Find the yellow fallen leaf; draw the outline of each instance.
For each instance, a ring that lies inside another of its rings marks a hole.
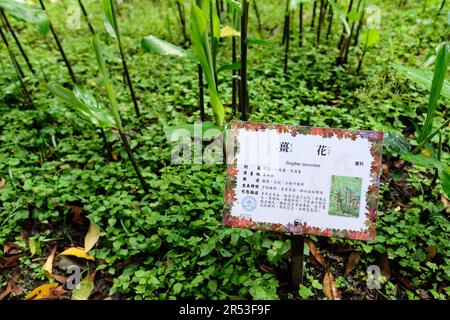
[[[94,257],[88,255],[84,249],[84,248],[77,247],[73,247],[64,251],[60,254],[58,255],[74,256],[76,257],[94,261],[95,260]]]
[[[84,243],[84,248],[85,252],[89,252],[95,245],[97,242],[99,238],[100,232],[100,230],[96,224],[91,222],[90,225],[89,229],[86,235]]]
[[[234,28],[227,26],[226,26],[220,29],[220,37],[238,36],[240,36],[240,32],[236,31]]]
[[[42,299],[47,297],[52,296],[52,289],[56,288],[59,285],[56,283],[50,283],[42,285],[36,288],[25,297],[25,300],[35,300]]]
[[[48,257],[44,265],[43,266],[43,270],[47,273],[45,274],[49,277],[53,276],[52,275],[53,261],[57,248],[56,244]]]
[[[425,157],[431,157],[431,154],[428,150],[424,149],[423,148],[422,153]]]

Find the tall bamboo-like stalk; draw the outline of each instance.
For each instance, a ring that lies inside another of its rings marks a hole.
[[[311,24],[311,28],[314,28],[315,22],[316,13],[317,1],[315,0],[313,6],[313,12]]]
[[[26,99],[27,99],[29,104],[34,107],[34,104],[31,95],[27,89],[25,84],[23,80],[23,72],[14,54],[9,45],[8,39],[3,31],[3,27],[4,26],[0,27],[0,37],[2,38],[3,42],[5,45],[9,54],[21,86]]]
[[[330,8],[328,22],[328,28],[326,38],[328,40],[331,33],[333,22],[334,12],[331,7],[330,5]],[[337,0],[336,0],[336,2],[337,4]]]
[[[205,121],[206,119],[205,115],[204,102],[204,89],[203,72],[202,68],[200,64],[198,64],[198,70],[199,90],[199,103],[200,115],[201,121]]]
[[[258,28],[259,35],[262,36],[262,26],[261,19],[259,11],[257,4],[257,1],[252,1],[253,5],[253,9],[254,9],[257,20]]]
[[[341,49],[343,42],[345,38],[345,28],[344,26],[342,32],[341,37],[339,43],[338,48]],[[348,21],[348,15],[352,9],[353,3],[354,0],[350,0],[348,7],[346,18],[347,23]]]
[[[445,5],[446,1],[447,0],[443,0],[442,2],[439,10],[437,16],[440,16]]]
[[[85,8],[83,2],[82,4],[82,0],[78,0],[79,5],[85,18],[89,28],[92,34],[96,33],[95,32],[93,27],[91,23],[87,12]]]
[[[66,55],[60,40],[50,20],[49,22],[49,27],[55,41],[57,45],[59,51],[65,64],[73,83],[78,83],[77,79],[73,70],[70,63],[69,62]],[[46,8],[44,4],[43,0],[39,0],[40,5],[42,9],[42,10],[46,11]]]
[[[286,26],[285,35],[286,33],[285,45],[284,62],[284,66],[283,71],[285,75],[287,74],[288,66],[288,59],[290,40],[290,29],[291,15],[290,4],[290,0],[287,0],[285,18],[286,22]]]
[[[303,45],[303,2],[301,2],[299,8],[299,46],[302,47]]]
[[[32,74],[36,74],[33,67],[21,43],[19,39],[14,30],[10,24],[8,19],[6,15],[3,11],[4,10],[0,10],[0,14],[2,18],[4,24],[11,34],[17,46],[29,69],[32,73]]]
[[[180,22],[181,27],[184,40],[185,43],[189,43],[189,38],[187,34],[186,27],[186,22],[184,9],[179,1],[176,1],[178,11]]]
[[[346,39],[345,44],[345,51],[343,61],[346,63],[348,61],[348,57],[349,49],[355,26],[356,22],[353,22],[351,28],[350,34],[348,38]],[[359,0],[357,6],[356,12],[359,12],[360,7],[361,3],[362,0]]]
[[[317,47],[320,43],[320,39],[322,26],[323,22],[325,7],[324,0],[321,0],[320,3],[319,19],[318,21],[317,36],[316,41]]]
[[[366,4],[364,1],[363,6],[363,8],[361,12],[360,21],[359,19],[357,30],[356,32],[354,41],[353,46],[357,46],[359,40],[359,36],[363,25],[365,14]]]
[[[240,73],[241,77],[240,88],[240,106],[242,114],[242,120],[247,121],[249,109],[248,104],[248,98],[247,75],[247,44],[248,22],[249,4],[248,0],[242,0],[242,8],[243,10],[241,18],[241,66]]]
[[[128,86],[133,103],[135,112],[137,117],[140,117],[140,111],[139,107],[133,86],[129,72],[122,44],[121,39],[119,32],[117,32],[117,36],[118,44],[125,75],[128,85]],[[118,26],[117,17],[117,11],[116,9],[115,0],[110,0],[111,5],[114,12],[113,15],[114,22],[116,26]]]

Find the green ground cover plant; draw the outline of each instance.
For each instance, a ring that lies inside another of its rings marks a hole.
[[[441,0],[417,1],[265,1],[162,1],[158,0],[92,1],[33,1],[20,5],[12,0],[0,0],[2,42],[0,50],[0,293],[1,299],[25,299],[36,287],[50,283],[60,286],[68,261],[81,267],[88,296],[76,291],[75,299],[330,299],[329,286],[336,288],[341,299],[450,299],[450,165],[449,87],[448,80],[449,38],[448,4]],[[168,129],[190,125],[199,120],[220,128],[232,119],[339,128],[379,130],[385,133],[376,241],[368,242],[307,236],[304,283],[294,292],[290,287],[291,245],[289,235],[221,226],[225,181],[225,164],[172,164],[172,146],[167,138]],[[378,265],[382,273],[380,289],[367,288],[367,266]],[[94,247],[86,252],[85,238],[93,224],[99,227],[99,238]],[[69,7],[80,13],[79,29],[67,26]],[[78,256],[59,256],[67,248],[79,248]],[[54,251],[53,273],[43,268]],[[72,292],[52,292],[60,298],[72,299]],[[374,11],[378,7],[381,18],[377,26]]]

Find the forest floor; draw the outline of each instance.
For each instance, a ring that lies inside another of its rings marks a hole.
[[[38,74],[39,81],[29,75],[27,82],[35,107],[25,104],[5,47],[1,48],[0,113],[0,295],[5,292],[5,299],[22,299],[36,287],[49,282],[43,266],[54,247],[53,281],[65,281],[67,266],[73,264],[95,275],[91,299],[173,299],[177,298],[244,299],[293,299],[299,294],[304,299],[325,299],[323,278],[332,275],[332,284],[344,299],[450,299],[450,243],[449,202],[439,183],[430,188],[434,172],[425,167],[407,163],[391,150],[384,151],[376,240],[369,242],[308,236],[304,284],[299,291],[290,292],[290,237],[284,234],[223,227],[221,223],[225,181],[225,165],[175,165],[171,163],[171,147],[165,136],[167,126],[199,121],[197,74],[196,65],[144,53],[140,46],[142,37],[152,34],[177,44],[183,43],[175,6],[169,7],[166,1],[129,0],[119,6],[119,21],[131,75],[142,112],[142,119],[136,120],[127,87],[123,85],[122,71],[114,41],[104,32],[101,9],[97,2],[85,1],[93,24],[108,44],[108,66],[113,75],[126,130],[150,190],[148,195],[143,194],[115,130],[105,132],[113,152],[110,158],[106,154],[98,131],[45,89],[43,80],[69,86],[69,78],[51,36],[45,39],[34,29],[14,21]],[[381,9],[380,42],[368,51],[359,75],[355,75],[362,44],[350,48],[348,65],[336,65],[337,47],[342,28],[336,19],[330,37],[317,46],[315,31],[307,24],[303,48],[298,46],[295,20],[287,75],[283,75],[283,3],[262,0],[259,8],[263,25],[262,37],[270,40],[264,45],[252,44],[249,49],[250,121],[341,128],[378,130],[398,133],[412,140],[416,134],[415,125],[423,123],[429,94],[395,72],[391,64],[398,63],[421,67],[438,44],[448,37],[446,15],[436,16],[439,4],[436,0],[425,8],[416,1],[411,1],[403,8],[398,8],[398,1],[371,1]],[[101,103],[108,101],[98,88],[98,73],[87,27],[82,18],[79,30],[66,27],[67,14],[62,2],[48,4],[50,16],[83,87],[97,95]],[[90,252],[95,261],[58,255],[69,247],[83,247],[90,220],[101,229],[99,242]],[[227,120],[231,120],[231,70],[219,74],[220,90],[227,110]],[[380,289],[367,289],[367,267],[378,264],[382,275]],[[231,41],[227,39],[220,44],[219,65],[229,63]],[[434,121],[437,128],[448,118],[448,108],[443,98]],[[443,130],[443,159],[449,159],[450,126]],[[256,33],[256,17],[250,12],[250,32]],[[68,289],[57,298],[71,298]],[[305,20],[310,22],[311,13],[305,13]]]

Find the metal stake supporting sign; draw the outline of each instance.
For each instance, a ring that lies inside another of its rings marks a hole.
[[[299,285],[303,283],[303,277],[304,247],[305,237],[301,234],[291,234],[291,242],[292,264],[292,279],[291,277],[292,285],[292,290],[297,291],[299,290]]]

